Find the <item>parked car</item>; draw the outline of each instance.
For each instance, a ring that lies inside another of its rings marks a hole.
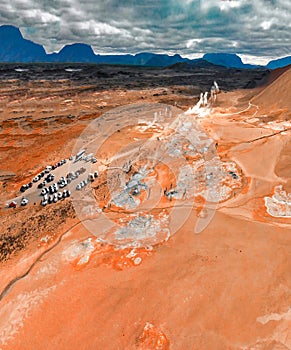
[[[11,201],[8,205],[9,208],[15,208],[17,205],[18,204],[14,201]]]
[[[20,205],[23,206],[27,205],[28,203],[28,199],[26,198],[22,198]]]
[[[27,190],[28,186],[29,185],[24,184],[26,185],[22,185],[20,189],[21,192],[25,192]]]
[[[49,189],[48,191],[48,187],[47,189],[46,187],[41,190],[41,195],[43,195],[43,196],[48,193]]]
[[[32,181],[35,182],[39,181],[40,177],[39,176],[35,176]]]

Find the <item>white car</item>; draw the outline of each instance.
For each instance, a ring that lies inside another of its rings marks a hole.
[[[48,189],[46,187],[41,190],[41,195],[43,195],[43,196],[48,193]]]
[[[24,198],[22,198],[20,205],[23,206],[27,205],[28,203],[28,199]]]

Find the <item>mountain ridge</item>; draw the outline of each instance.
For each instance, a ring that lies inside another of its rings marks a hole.
[[[60,51],[47,54],[43,46],[32,41],[24,38],[19,28],[11,25],[2,25],[0,28],[0,62],[21,63],[39,62],[40,63],[53,63],[57,62],[64,63],[87,63],[108,64],[135,65],[151,67],[165,67],[174,65],[178,63],[189,62],[195,62],[195,64],[201,64],[205,65],[205,61],[215,65],[231,68],[244,69],[261,68],[264,66],[252,65],[243,63],[239,55],[227,53],[207,53],[202,58],[196,59],[192,59],[185,58],[177,54],[172,55],[143,52],[135,54],[105,55],[96,54],[90,45],[82,43],[74,43],[65,45]],[[270,61],[265,67],[272,69],[286,66],[291,63],[291,55],[280,59]]]

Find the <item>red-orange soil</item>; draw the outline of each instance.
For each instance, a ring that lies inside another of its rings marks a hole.
[[[290,145],[291,125],[285,124],[279,130],[277,124],[290,121],[290,69],[269,85],[259,90],[239,90],[220,93],[210,115],[199,121],[216,144],[216,151],[223,162],[235,161],[242,184],[233,187],[228,199],[218,204],[212,222],[199,234],[195,234],[194,228],[198,220],[210,211],[203,195],[195,197],[188,218],[174,235],[152,246],[121,249],[98,239],[84,227],[76,215],[70,198],[44,208],[38,204],[14,209],[0,208],[1,231],[0,312],[0,349],[7,350],[55,349],[158,350],[244,350],[291,349],[291,217],[280,218],[269,215],[264,204],[264,197],[273,195],[275,186],[281,185],[290,193]],[[19,188],[48,164],[70,156],[76,140],[89,122],[111,108],[133,102],[174,102],[185,111],[197,101],[168,91],[168,95],[153,96],[153,90],[109,90],[92,94],[77,88],[71,96],[66,96],[67,83],[63,82],[61,96],[57,83],[50,82],[40,87],[29,82],[29,96],[8,93],[13,86],[12,82],[0,89],[4,100],[1,113],[0,146],[1,153],[0,176],[0,192],[2,205],[19,194]],[[104,206],[104,214],[116,220],[129,217],[133,212],[107,206],[110,200],[105,165],[97,163],[100,168],[100,175],[93,185],[97,200]],[[131,138],[140,135],[136,130],[128,128],[118,132],[103,146],[101,155],[104,162]],[[155,168],[161,188],[175,186],[176,176],[167,166],[160,164]],[[163,197],[152,212],[154,217],[170,213],[174,207],[186,210],[178,199],[171,201]],[[149,130],[150,137],[158,131]]]

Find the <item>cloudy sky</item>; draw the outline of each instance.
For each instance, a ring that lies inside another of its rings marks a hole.
[[[170,54],[177,53],[187,57],[198,57],[207,52],[227,52],[240,54],[245,62],[263,63],[269,59],[290,55],[291,39],[291,0],[78,0],[11,0],[0,3],[0,24],[11,24],[19,27],[24,37],[32,40],[43,45],[47,52],[59,51],[65,44],[75,42],[83,42],[91,45],[96,53],[135,53],[145,51],[160,53],[165,52]]]

